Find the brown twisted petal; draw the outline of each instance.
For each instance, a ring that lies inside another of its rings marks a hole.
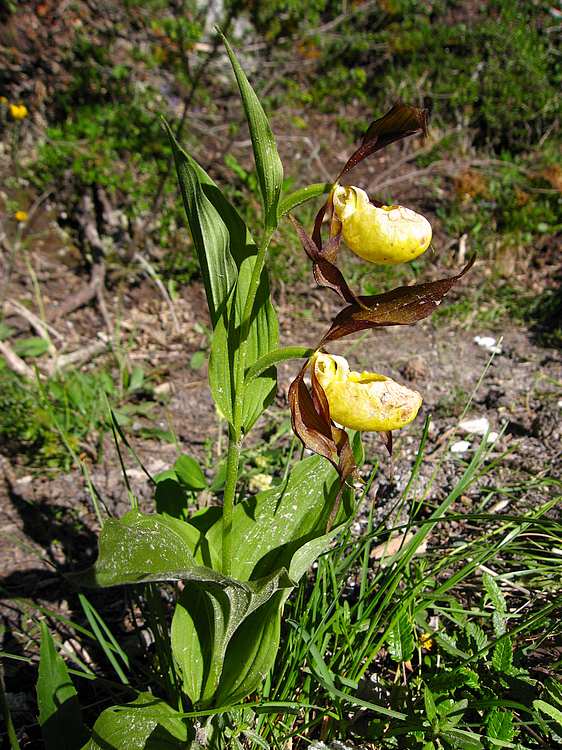
[[[359,331],[381,326],[402,325],[410,325],[430,315],[441,303],[443,299],[453,286],[465,275],[475,262],[475,255],[457,275],[431,282],[409,286],[403,286],[379,295],[359,297],[357,302],[347,306],[334,319],[331,327],[318,346],[320,347],[329,342]]]

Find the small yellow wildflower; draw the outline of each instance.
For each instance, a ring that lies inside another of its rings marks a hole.
[[[22,104],[17,105],[15,104],[10,104],[9,107],[12,118],[16,120],[20,120],[25,118],[29,114],[26,106]]]
[[[249,484],[249,488],[251,492],[259,492],[264,491],[270,488],[272,484],[272,477],[263,473],[259,473],[250,478]]]
[[[336,185],[333,193],[334,211],[341,223],[343,239],[352,252],[367,261],[384,264],[393,264],[412,261],[426,250],[431,242],[432,234],[431,225],[425,217],[409,209],[399,205],[377,207],[369,201],[367,193],[358,187],[345,187]]]
[[[8,101],[6,97],[2,96],[0,96],[0,104],[5,105],[9,104],[8,103]]]
[[[347,360],[340,356],[318,353],[313,360],[314,372],[327,397],[331,418],[342,426],[362,431],[387,431],[402,428],[414,420],[423,401],[420,394],[407,388],[384,376],[376,373],[350,371]]]
[[[423,632],[420,637],[420,644],[422,648],[428,651],[432,650],[434,646],[434,642],[431,637],[431,633]]]
[[[15,219],[19,222],[23,222],[27,221],[28,217],[28,213],[26,211],[22,210],[17,210],[14,215]]]

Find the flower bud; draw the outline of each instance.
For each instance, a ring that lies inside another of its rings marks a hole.
[[[342,225],[342,236],[349,249],[360,257],[370,262],[385,264],[393,264],[411,261],[423,253],[429,246],[432,236],[431,225],[425,217],[407,208],[398,205],[377,207],[370,202],[367,193],[358,187],[345,187],[336,185],[333,192],[333,201],[335,213]]]
[[[387,431],[402,428],[414,420],[423,401],[420,394],[400,385],[388,377],[375,373],[350,371],[347,360],[339,356],[317,353],[312,362],[315,375],[326,395],[332,420],[342,425],[360,431]]]

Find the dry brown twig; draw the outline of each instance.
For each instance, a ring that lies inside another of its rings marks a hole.
[[[0,341],[0,352],[6,361],[7,367],[17,374],[29,380],[34,378],[34,372],[13,350],[9,343]]]

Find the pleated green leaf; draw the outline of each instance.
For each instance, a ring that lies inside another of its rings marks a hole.
[[[278,218],[278,207],[283,178],[283,167],[277,151],[274,137],[266,115],[260,102],[227,39],[223,36],[223,40],[238,84],[249,128],[253,149],[257,175],[263,202],[265,226],[272,230],[277,226]]]
[[[241,322],[248,289],[255,259],[253,255],[244,260],[240,266],[237,285],[215,327],[211,343],[211,353],[209,363],[209,381],[214,400],[222,415],[231,425],[233,421],[233,411],[236,398],[240,398],[241,388],[238,379],[239,337]],[[264,268],[256,296],[252,318],[247,341],[246,358],[246,366],[250,367],[258,360],[278,347],[278,328],[277,317],[270,300],[269,285],[266,271]],[[276,370],[273,365],[260,374],[244,392],[243,417],[242,423],[244,430],[248,431],[274,398],[276,389]]]
[[[290,473],[286,482],[237,504],[234,510],[232,537],[232,575],[241,581],[261,579],[281,568],[288,570],[292,580],[297,581],[318,555],[328,544],[331,537],[325,533],[327,522],[339,488],[338,475],[329,462],[318,456],[313,456],[298,463]],[[222,529],[222,518],[206,534],[211,547],[220,548]],[[335,526],[350,514],[349,493],[344,492],[344,502]]]
[[[209,374],[212,395],[222,416],[231,424],[234,398],[240,391],[236,378],[238,357],[240,324],[257,252],[257,248],[247,227],[232,205],[225,199],[221,191],[200,165],[179,146],[167,125],[172,145],[177,172],[187,218],[202,274],[213,328]],[[253,311],[247,344],[246,367],[251,367],[255,361],[278,346],[278,326],[276,314],[269,298],[269,285],[266,268],[261,275]],[[243,415],[243,429],[248,430],[273,399],[276,386],[276,370],[273,366],[260,375],[246,391]]]
[[[191,156],[181,148],[168,124],[164,122],[172,147],[178,180],[190,231],[196,252],[205,288],[211,320],[215,324],[237,280],[237,265],[235,259],[245,245],[247,231],[244,223],[226,200],[214,182]]]
[[[172,650],[177,668],[183,679],[183,687],[193,704],[202,709],[214,703],[219,682],[222,686],[225,660],[231,641],[238,637],[238,631],[256,610],[263,611],[263,605],[284,589],[287,594],[293,586],[285,571],[281,570],[268,579],[244,585],[230,583],[226,585],[208,583],[200,584],[193,582],[186,588],[177,604],[172,623]]]
[[[238,702],[258,689],[263,683],[275,660],[279,646],[282,609],[290,591],[279,591],[245,620],[234,635],[226,653],[218,692],[215,701],[217,706],[231,705]]]

